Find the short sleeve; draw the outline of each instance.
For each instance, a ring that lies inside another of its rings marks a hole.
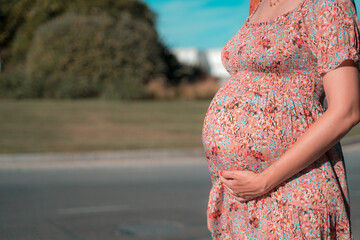
[[[310,48],[317,60],[317,70],[319,74],[326,73],[340,65],[345,59],[353,59],[357,65],[358,70],[360,71],[360,27],[355,5],[354,0],[308,0],[310,6],[305,11],[304,22],[310,43]]]

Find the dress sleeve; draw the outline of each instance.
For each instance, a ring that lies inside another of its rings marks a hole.
[[[355,3],[351,0],[309,0],[309,7],[305,11],[304,23],[308,34],[310,44],[310,48],[317,60],[317,70],[319,74],[326,73],[340,65],[344,60],[349,59],[354,60],[360,72],[360,25],[356,10]]]

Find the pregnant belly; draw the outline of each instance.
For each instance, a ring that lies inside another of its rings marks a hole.
[[[239,169],[256,171],[258,172],[266,168],[273,157],[273,153],[278,152],[281,148],[281,136],[277,136],[271,123],[262,123],[263,118],[259,116],[252,116],[248,114],[234,110],[229,111],[219,112],[213,111],[209,113],[205,119],[203,130],[203,144],[208,157],[208,161],[214,161],[218,168],[223,169]]]
[[[296,116],[289,114],[280,106],[282,103],[273,97],[251,94],[239,97],[228,94],[222,89],[214,98],[209,107],[204,120],[202,132],[202,138],[207,160],[213,165],[222,170],[229,169],[249,170],[259,172],[265,169],[291,146],[296,140],[306,130],[306,121]]]

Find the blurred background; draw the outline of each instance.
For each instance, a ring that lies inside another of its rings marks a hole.
[[[230,77],[222,65],[220,55],[223,46],[241,27],[249,13],[250,0],[146,0],[142,1],[128,0],[0,0],[0,195],[0,239],[211,239],[206,227],[206,207],[210,184],[206,162],[202,148],[201,130],[206,111],[214,94]],[[360,180],[356,173],[360,168],[360,126],[355,126],[342,140],[348,166],[354,225],[360,230]],[[358,7],[360,0],[354,0]]]

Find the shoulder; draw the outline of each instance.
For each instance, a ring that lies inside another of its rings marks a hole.
[[[309,5],[309,7],[323,8],[335,6],[337,5],[348,6],[356,8],[354,0],[305,0],[303,1],[308,1]]]
[[[326,19],[329,21],[333,21],[340,20],[339,17],[342,16],[349,16],[349,17],[358,15],[357,14],[356,7],[354,0],[305,0],[303,1],[307,1],[307,6],[305,10],[304,11],[305,15],[315,15],[317,16],[311,18],[315,18]]]

